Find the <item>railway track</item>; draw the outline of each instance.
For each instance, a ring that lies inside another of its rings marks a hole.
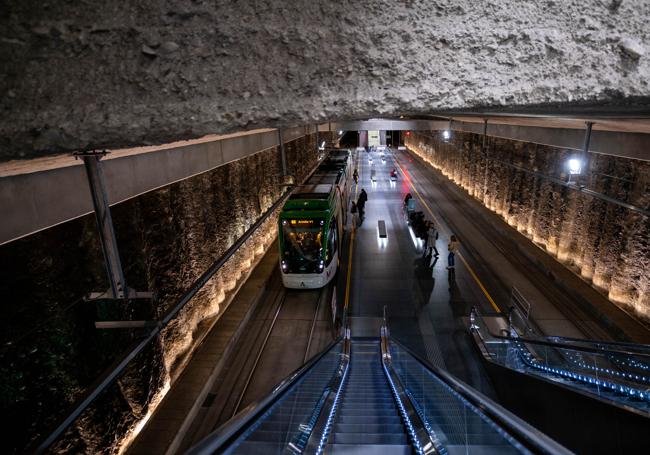
[[[223,371],[216,380],[201,409],[184,438],[180,453],[192,446],[234,416],[244,408],[269,393],[275,385],[324,347],[332,338],[332,329],[325,324],[329,321],[327,299],[331,297],[332,287],[301,291],[287,289],[282,285],[279,273],[275,273],[255,313],[245,328],[245,335],[226,363]]]

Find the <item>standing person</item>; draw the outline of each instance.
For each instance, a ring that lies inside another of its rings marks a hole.
[[[428,227],[427,235],[428,237],[428,250],[427,255],[431,257],[433,256],[438,257],[439,253],[436,246],[436,241],[438,237],[438,233],[433,222],[430,220]]]
[[[366,204],[368,198],[365,189],[362,189],[358,197],[357,202],[357,206],[360,220],[363,221],[365,212],[365,202]]]
[[[455,269],[455,255],[459,248],[460,244],[455,235],[451,235],[450,240],[448,244],[448,265],[447,269]]]
[[[355,167],[353,174],[353,178],[355,182],[355,184],[358,184],[358,180],[359,176],[358,171]]]
[[[426,257],[428,253],[428,241],[429,239],[427,234],[428,230],[429,221],[423,219],[421,223],[417,227],[417,235],[423,242],[423,252],[422,257]]]

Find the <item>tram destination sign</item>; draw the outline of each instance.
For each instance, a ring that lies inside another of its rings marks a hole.
[[[320,221],[316,219],[291,219],[290,222],[291,225],[310,226],[314,226]]]

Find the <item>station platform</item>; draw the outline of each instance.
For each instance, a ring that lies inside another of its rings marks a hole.
[[[482,282],[487,292],[481,292],[483,299],[489,292],[501,312],[506,312],[512,288],[516,287],[530,304],[530,316],[546,335],[621,341],[650,344],[650,330],[635,318],[618,307],[583,280],[504,221],[501,217],[484,206],[438,171],[409,151],[395,151],[395,157],[399,165],[408,175],[408,179],[418,192],[415,196],[426,215],[432,213],[438,219],[446,238],[453,232],[461,239],[462,268],[471,266],[478,279],[472,282]]]
[[[347,305],[352,337],[360,340],[378,337],[385,318],[393,339],[433,366],[448,372],[488,397],[496,400],[497,395],[468,328],[468,319],[473,306],[486,315],[504,315],[508,310],[512,288],[516,287],[531,304],[531,314],[545,334],[578,338],[624,339],[639,343],[650,342],[650,335],[646,328],[620,310],[487,209],[472,199],[448,179],[408,151],[386,149],[383,161],[380,153],[358,152],[354,158],[360,177],[350,196],[355,200],[362,187],[368,194],[364,221],[351,216],[342,248],[341,267],[332,292],[339,307]],[[201,420],[210,416],[208,399],[228,401],[216,379],[224,367],[223,362],[237,343],[242,324],[258,300],[274,300],[270,287],[278,288],[277,253],[271,249],[254,270],[222,317],[197,351],[188,366],[130,449],[128,453],[175,453],[186,450],[216,428],[223,419]],[[254,379],[245,401],[253,402],[266,394],[285,376],[322,350],[332,339],[330,305],[316,306],[317,337],[310,349],[312,334],[307,334],[313,316],[306,310],[305,291],[291,292],[286,309],[281,313],[279,327],[272,337],[271,346],[260,359],[260,370],[266,371]],[[409,225],[402,205],[406,193],[412,193],[417,209],[435,223],[440,235],[436,243],[439,255],[431,260],[423,257],[423,245]],[[459,238],[461,245],[454,269],[447,269],[447,245],[452,232]],[[294,347],[307,340],[307,354]],[[390,172],[397,169],[398,180],[391,183]],[[585,302],[593,303],[595,311],[585,310]]]
[[[353,337],[377,336],[385,309],[392,336],[437,367],[445,369],[488,396],[495,396],[463,319],[468,316],[472,305],[480,303],[485,310],[489,310],[489,304],[481,294],[466,269],[457,263],[455,270],[447,270],[447,248],[448,236],[439,226],[440,236],[437,245],[439,256],[433,263],[423,257],[423,245],[409,226],[403,208],[404,197],[410,192],[416,198],[411,182],[405,178],[395,160],[394,151],[387,150],[384,164],[378,152],[360,152],[356,158],[360,176],[359,191],[363,188],[368,194],[364,221],[356,227],[352,262],[350,306],[349,311]],[[378,221],[385,221],[387,238],[380,239],[378,233]],[[390,171],[395,168],[398,172],[398,182],[390,182]],[[418,201],[415,209],[420,210]]]
[[[383,162],[379,152],[360,152],[356,158],[360,175],[359,189],[364,188],[368,194],[364,221],[356,229],[352,268],[350,308],[353,336],[365,336],[378,329],[385,308],[392,336],[437,367],[443,368],[489,396],[494,396],[468,331],[470,309],[475,305],[483,314],[506,315],[510,305],[512,288],[516,287],[531,305],[530,314],[546,335],[612,340],[618,339],[639,343],[650,342],[650,333],[644,326],[621,310],[478,202],[472,199],[452,182],[409,151],[388,149]],[[440,235],[436,245],[440,255],[431,262],[423,258],[423,246],[407,223],[403,208],[404,196],[410,192],[416,202],[416,210],[424,212],[425,218],[435,222]],[[447,245],[452,232],[459,238],[461,245],[454,270],[447,269]],[[378,224],[381,220],[385,223],[387,236],[384,240],[378,237]],[[397,182],[390,182],[390,172],[394,168],[399,173]]]

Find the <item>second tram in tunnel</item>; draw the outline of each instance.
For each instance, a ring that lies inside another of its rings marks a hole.
[[[351,170],[351,158],[348,150],[332,150],[327,157],[305,183],[297,188],[286,202],[279,216],[279,235],[280,265],[283,284],[286,288],[300,289],[319,288],[324,286],[332,280],[336,273],[338,266],[342,237],[346,222]]]

